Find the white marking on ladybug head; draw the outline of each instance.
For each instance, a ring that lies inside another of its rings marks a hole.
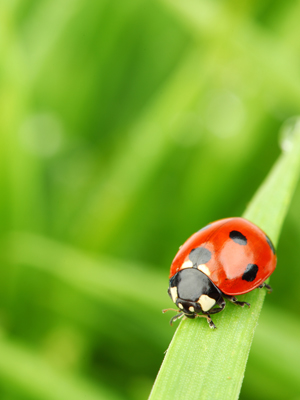
[[[205,275],[210,276],[211,273],[209,269],[206,264],[202,264],[198,266],[197,269],[203,272]]]
[[[178,307],[181,309],[183,309],[183,305],[180,303],[178,303]]]
[[[193,306],[190,306],[189,309],[190,312],[194,312],[195,310]]]
[[[173,287],[171,287],[170,290],[171,297],[173,302],[176,303],[177,297],[178,299],[178,294],[177,287],[175,286]]]
[[[186,260],[188,261],[185,261],[182,265],[180,269],[192,268],[193,266],[193,262],[190,260]]]
[[[211,298],[208,296],[204,294],[202,295],[201,295],[198,301],[202,309],[202,311],[206,312],[212,308],[215,305],[216,301],[215,299]]]

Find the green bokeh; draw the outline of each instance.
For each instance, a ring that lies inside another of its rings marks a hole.
[[[0,2],[0,223],[1,243],[0,300],[0,399],[7,400],[125,399],[133,400],[146,399],[174,330],[168,324],[169,317],[161,314],[161,309],[171,305],[167,293],[169,265],[180,244],[191,234],[210,221],[240,215],[279,154],[278,133],[283,122],[300,112],[300,2],[179,0],[144,0],[85,2],[79,0],[9,1]],[[299,372],[300,346],[300,269],[300,192],[298,188],[287,217],[278,247],[278,267],[271,280],[274,291],[267,299],[250,356],[240,400],[296,400],[300,398]]]

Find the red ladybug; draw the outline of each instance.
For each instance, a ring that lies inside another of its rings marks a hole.
[[[184,315],[189,318],[202,317],[206,318],[211,328],[216,328],[209,314],[216,314],[223,310],[226,304],[224,298],[240,306],[251,304],[239,301],[234,296],[246,293],[256,288],[266,287],[270,291],[271,287],[264,282],[275,269],[277,260],[274,247],[270,239],[262,230],[252,223],[242,218],[229,218],[216,221],[206,226],[194,234],[181,246],[172,263],[170,271],[170,279],[168,292],[172,300],[179,309],[179,313],[171,319],[171,323]]]

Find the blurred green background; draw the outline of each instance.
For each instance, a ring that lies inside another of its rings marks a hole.
[[[168,325],[170,316],[161,314],[161,309],[172,305],[167,293],[169,266],[179,246],[196,230],[213,220],[241,214],[280,153],[277,135],[284,121],[300,112],[300,1],[142,0],[85,2],[81,0],[1,0],[0,5],[0,211],[1,225],[0,314],[0,400],[7,400],[123,400],[146,400],[175,328]],[[272,278],[273,294],[267,297],[250,356],[241,395],[241,400],[300,400],[300,268],[300,192],[298,188],[285,223],[278,248],[278,268]]]

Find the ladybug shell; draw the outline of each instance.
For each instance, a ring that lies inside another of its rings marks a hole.
[[[273,244],[264,232],[254,224],[242,218],[228,218],[213,222],[194,234],[181,246],[172,263],[170,271],[170,278],[174,276],[177,272],[185,268],[197,268],[206,274],[211,280],[224,294],[231,295],[237,295],[246,293],[256,288],[261,284],[271,275],[275,268],[277,260]]]

